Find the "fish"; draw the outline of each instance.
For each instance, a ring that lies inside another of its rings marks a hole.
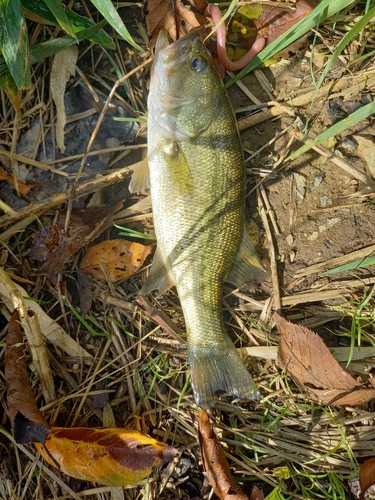
[[[259,399],[259,391],[224,327],[222,311],[222,288],[225,281],[238,287],[249,281],[260,282],[265,276],[264,267],[244,226],[244,204],[245,172],[243,152],[236,119],[224,85],[216,70],[211,56],[204,45],[199,32],[195,31],[172,43],[167,33],[162,30],[158,36],[151,73],[148,100],[148,174],[142,169],[134,172],[130,187],[131,191],[138,191],[149,185],[150,189],[157,246],[149,274],[141,291],[143,295],[157,289],[161,295],[172,286],[176,287],[183,313],[186,329],[191,381],[195,403],[203,409],[213,407],[221,393],[239,399]]]

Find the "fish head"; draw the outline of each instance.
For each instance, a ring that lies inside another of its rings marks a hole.
[[[171,43],[166,31],[162,30],[158,37],[155,52],[155,57],[151,73],[150,91],[148,101],[148,110],[149,120],[154,127],[167,138],[178,141],[193,140],[206,130],[219,113],[219,105],[223,92],[223,83],[214,66],[211,56],[205,47],[198,31],[192,31],[183,38]]]

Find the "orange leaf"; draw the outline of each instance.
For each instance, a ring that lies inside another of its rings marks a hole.
[[[202,457],[203,464],[209,481],[216,494],[220,500],[249,500],[247,496],[236,483],[230,471],[226,457],[215,432],[211,424],[206,410],[199,410],[199,441]],[[264,500],[264,495],[262,491],[255,487],[252,492],[251,496],[251,500]]]
[[[34,445],[47,462],[54,467],[59,467],[62,472],[78,479],[97,482],[112,487],[124,486],[138,482],[148,476],[154,468],[159,467],[170,461],[179,454],[176,449],[138,432],[121,428],[69,428],[52,428],[44,446],[38,443]]]
[[[335,359],[318,334],[302,326],[290,323],[276,313],[274,317],[282,335],[278,352],[278,365],[289,375],[312,396],[326,404],[343,405],[359,405],[375,397],[375,389],[364,387],[345,371]]]
[[[18,189],[19,193],[23,196],[26,196],[29,192],[32,189],[38,185],[38,182],[37,184],[29,185],[29,186],[19,180],[17,180]],[[17,186],[13,177],[9,175],[0,167],[0,181],[5,181],[9,183],[15,188]]]
[[[107,240],[91,247],[83,258],[80,265],[80,269],[84,272],[98,279],[107,280],[100,266],[104,264],[109,274],[110,278],[113,282],[128,278],[137,272],[142,266],[145,260],[153,248],[151,245],[146,246],[141,244],[120,239],[115,240]]]

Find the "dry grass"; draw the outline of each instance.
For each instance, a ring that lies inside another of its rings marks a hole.
[[[140,499],[211,498],[212,492],[203,473],[197,440],[196,409],[190,388],[183,320],[176,292],[170,291],[161,298],[138,298],[137,294],[148,271],[147,267],[132,279],[118,284],[96,281],[92,283],[93,306],[85,319],[99,335],[93,335],[73,313],[65,297],[79,310],[76,277],[80,255],[74,256],[54,282],[37,273],[38,264],[28,256],[36,231],[54,217],[63,204],[71,210],[76,199],[86,201],[95,192],[92,203],[97,203],[105,187],[129,176],[132,164],[139,160],[145,144],[109,146],[99,152],[110,157],[110,171],[86,173],[85,166],[95,152],[83,149],[73,157],[58,159],[54,140],[47,163],[39,159],[49,131],[53,132],[54,112],[48,89],[49,65],[45,62],[34,65],[33,88],[23,94],[22,119],[16,118],[8,100],[1,90],[1,112],[0,153],[4,166],[22,181],[27,171],[42,183],[47,178],[51,185],[59,178],[75,186],[75,191],[60,181],[56,192],[41,191],[26,201],[2,185],[2,207],[5,213],[0,219],[1,264],[13,282],[22,287],[21,296],[31,298],[46,337],[56,399],[47,404],[42,396],[39,380],[32,374],[31,381],[40,408],[51,425],[74,426],[104,426],[109,412],[117,425],[137,429],[177,447],[182,456],[142,483],[131,488],[113,489],[71,480],[43,464],[32,447],[16,445],[10,434],[3,367],[5,346],[2,341],[0,360],[2,416],[0,442],[0,499]],[[246,126],[242,121],[241,129],[283,117],[276,140],[284,138],[284,148],[271,170],[261,169],[255,179],[250,173],[248,190],[259,208],[265,233],[272,286],[267,285],[254,294],[247,290],[226,290],[224,306],[227,329],[243,353],[263,396],[259,404],[219,402],[212,416],[234,473],[247,490],[255,483],[273,498],[350,498],[348,479],[358,477],[358,464],[374,453],[375,439],[373,406],[340,409],[313,404],[274,364],[279,334],[274,328],[272,312],[279,309],[289,320],[314,328],[325,327],[336,334],[353,336],[343,311],[328,305],[351,307],[354,317],[363,296],[363,290],[370,290],[374,282],[371,267],[361,271],[361,278],[348,274],[330,279],[322,276],[322,271],[370,255],[375,245],[363,240],[363,249],[352,255],[341,255],[309,266],[300,266],[292,280],[279,282],[283,270],[294,269],[289,258],[280,263],[280,237],[288,227],[280,228],[278,209],[268,196],[268,187],[292,172],[294,167],[284,160],[305,136],[293,125],[296,115],[307,116],[314,85],[311,75],[306,74],[303,95],[277,102],[274,97]],[[116,60],[129,88],[129,98],[125,105],[121,87],[115,76],[105,69],[104,56],[92,45],[81,46],[79,64],[86,88],[112,89],[112,97],[135,116],[146,109],[146,92],[150,59],[130,51],[117,40]],[[340,64],[342,94],[348,87],[354,101],[363,89],[373,94],[374,59],[355,62],[359,55],[357,42],[352,41],[347,47]],[[153,229],[148,200],[128,196],[116,223],[147,232]],[[360,187],[348,203],[353,206],[372,202],[374,186],[366,184],[369,178],[330,151],[328,156],[337,169],[343,169],[360,182]],[[332,49],[354,16],[343,13],[335,23],[327,23],[319,32],[325,47]],[[363,351],[356,350],[350,370],[365,377],[374,369],[375,353],[369,343]],[[1,338],[3,342],[12,306],[6,287],[1,287]],[[16,153],[21,136],[34,127],[38,117],[40,126],[27,153]],[[372,299],[367,312],[366,334],[373,339],[374,315]],[[273,150],[273,140],[250,154],[257,161]],[[332,97],[330,82],[316,96],[316,104]],[[350,347],[344,347],[333,352],[345,366]],[[367,51],[374,48],[372,33],[366,31],[363,44]],[[294,220],[300,216],[301,205],[294,203],[290,215]],[[82,164],[80,170],[70,171],[68,165],[77,160]],[[266,73],[258,69],[257,78],[265,85]],[[34,23],[33,32],[45,29]],[[116,235],[112,229],[104,237]],[[315,82],[320,75],[315,67]],[[102,107],[99,123],[106,109]]]

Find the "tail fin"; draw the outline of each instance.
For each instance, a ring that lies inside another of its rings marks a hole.
[[[204,409],[214,406],[218,393],[224,393],[233,397],[243,399],[253,399],[258,400],[260,395],[250,374],[243,363],[234,345],[228,337],[225,337],[218,345],[211,348],[207,347],[197,347],[189,349],[189,360],[191,372],[191,378],[195,401],[198,406]]]

